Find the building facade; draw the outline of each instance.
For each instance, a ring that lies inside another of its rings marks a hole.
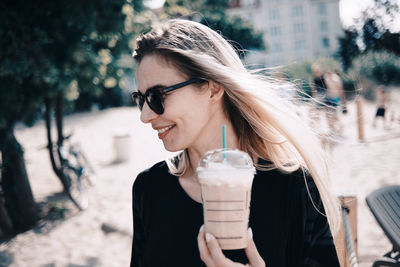
[[[247,59],[247,63],[261,65],[268,67],[286,64],[294,61],[307,59],[312,60],[320,57],[332,55],[338,49],[338,37],[342,36],[343,30],[339,15],[339,0],[231,0],[228,12],[231,15],[236,15],[248,20],[254,24],[255,28],[263,32],[266,51],[261,52],[257,51],[251,51]]]

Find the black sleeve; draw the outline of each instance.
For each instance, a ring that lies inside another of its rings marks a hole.
[[[313,267],[340,267],[333,239],[327,219],[323,205],[320,195],[311,177],[308,175],[307,180],[308,191],[304,183],[301,195],[304,195],[301,199],[301,203],[304,221],[303,220],[304,231],[303,240],[304,248],[303,252],[304,254],[303,258],[304,260],[302,266]]]
[[[133,221],[133,236],[132,247],[131,260],[130,267],[144,267],[144,258],[146,238],[144,224],[144,209],[143,209],[145,193],[145,181],[147,174],[147,170],[138,175],[134,183],[132,190],[132,199]]]

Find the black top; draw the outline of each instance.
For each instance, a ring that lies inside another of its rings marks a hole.
[[[326,85],[324,76],[320,76],[322,77],[315,77],[314,79],[314,83],[316,90],[319,95],[325,95],[327,90],[327,86]]]
[[[249,224],[253,231],[253,237],[257,248],[261,256],[269,267],[326,266],[338,267],[339,263],[327,219],[316,211],[309,197],[301,171],[290,174],[285,174],[276,170],[270,171],[257,171],[253,182]],[[203,223],[203,214],[202,205],[190,198],[181,186],[177,177],[169,173],[168,168],[165,162],[161,162],[139,174],[133,185],[133,200],[134,234],[132,249],[131,267],[156,266],[206,266],[200,259],[197,243],[198,230]],[[323,205],[316,187],[312,179],[307,177],[308,187],[315,205],[320,211],[324,213]],[[223,250],[226,256],[236,262],[248,263],[244,250]]]

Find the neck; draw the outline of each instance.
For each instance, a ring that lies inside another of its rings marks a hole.
[[[239,149],[239,142],[238,138],[235,133],[233,127],[231,123],[227,118],[223,120],[219,120],[218,123],[215,123],[215,127],[209,127],[214,130],[209,133],[205,139],[203,139],[207,142],[202,142],[192,146],[188,148],[189,159],[190,165],[188,169],[183,176],[195,176],[195,172],[200,160],[204,155],[207,151],[215,149],[222,148],[222,125],[225,124],[226,126],[227,148]]]

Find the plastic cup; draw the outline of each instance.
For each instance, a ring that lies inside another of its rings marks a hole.
[[[248,225],[250,209],[251,189],[255,171],[252,160],[247,153],[236,149],[220,149],[207,152],[201,160],[197,169],[197,173],[201,187],[205,231],[212,234],[217,240],[221,248],[227,250],[247,248],[248,242]]]

